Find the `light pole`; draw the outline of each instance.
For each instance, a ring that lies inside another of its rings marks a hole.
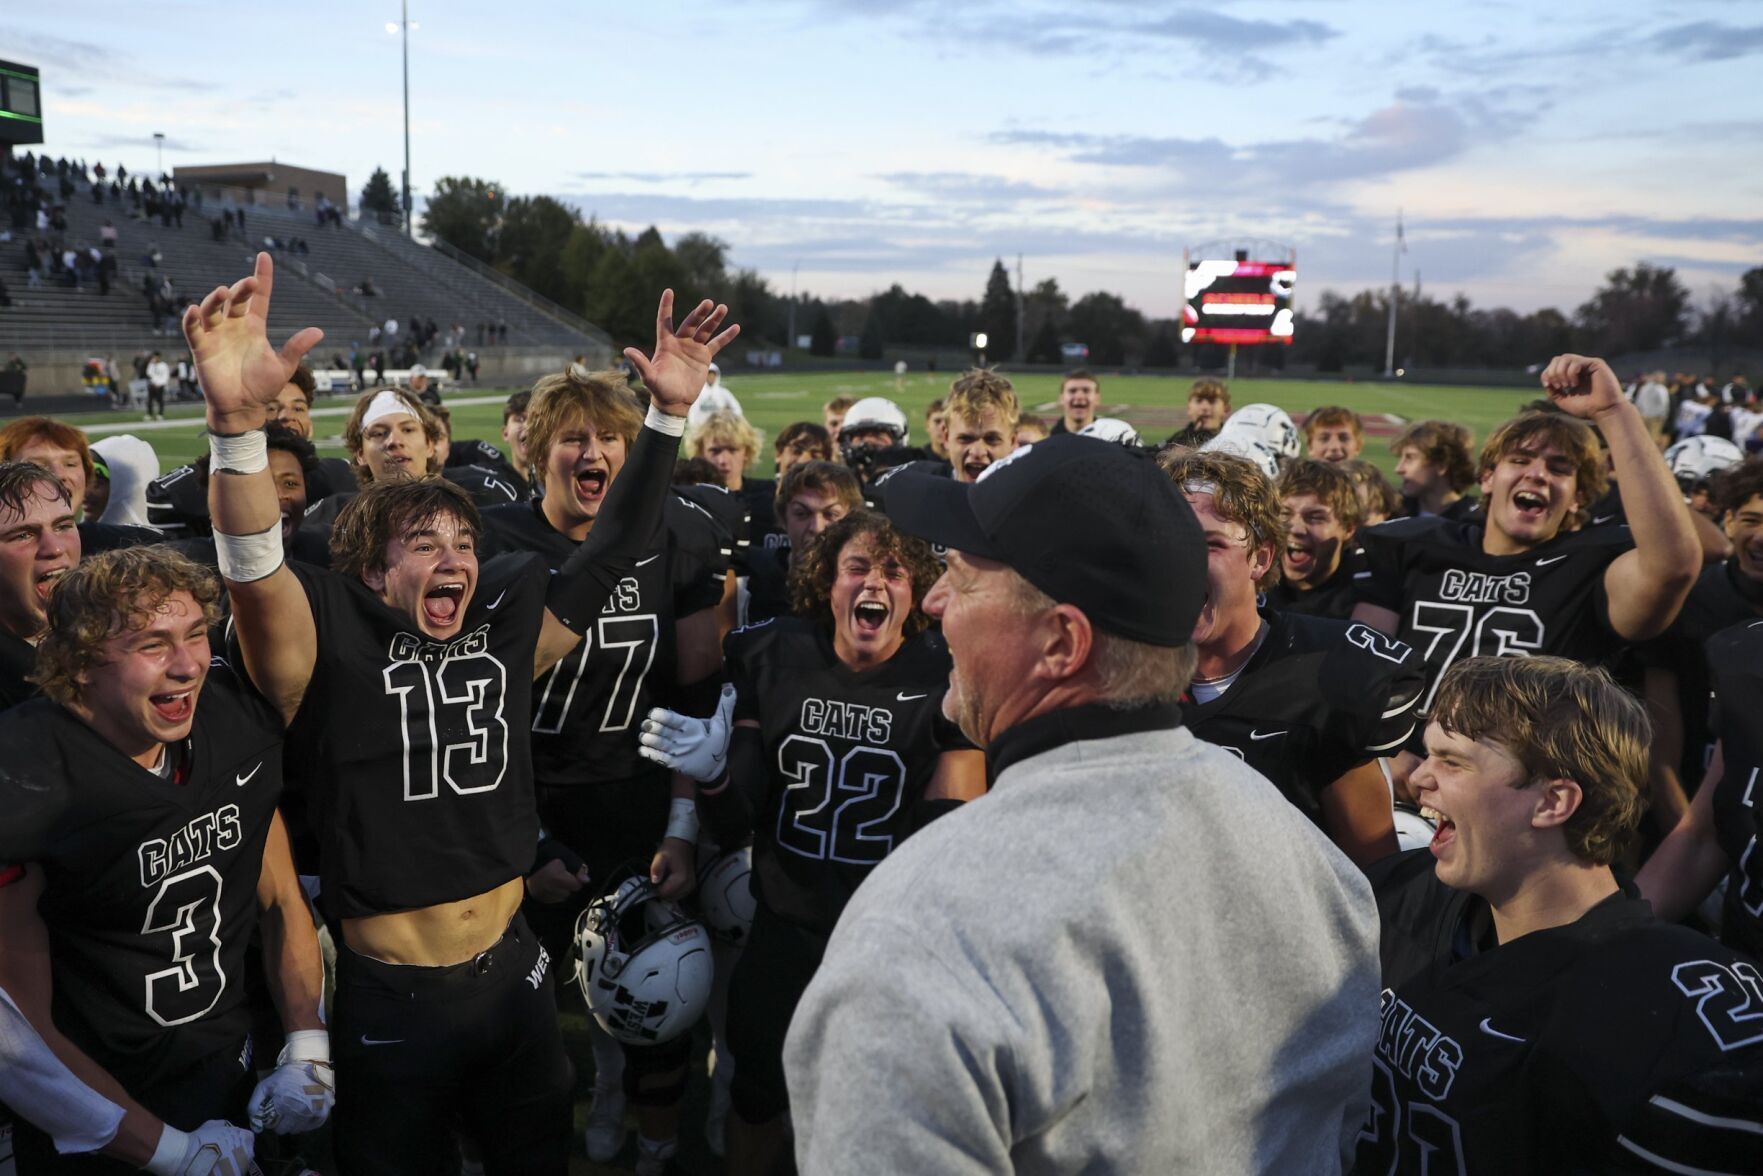
[[[796,347],[796,318],[799,260],[792,266],[792,290],[788,312],[788,319],[786,351]]]
[[[410,31],[413,26],[408,17],[408,0],[401,0],[401,21],[396,24],[387,23],[387,32],[401,34],[402,44],[404,166],[402,188],[402,218],[406,235],[412,236],[412,214],[410,148],[408,40]]]
[[[163,164],[163,142],[166,136],[161,132],[155,132],[153,135],[156,145],[157,163],[157,168],[158,176],[162,179],[164,175]]]
[[[983,332],[978,332],[973,334],[970,341],[972,349],[978,353],[978,361],[977,366],[984,367],[986,363],[986,350],[989,340],[987,334]]]

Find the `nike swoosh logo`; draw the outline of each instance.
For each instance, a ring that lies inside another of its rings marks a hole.
[[[921,699],[928,697],[928,693],[913,694],[897,693],[896,700],[902,702],[911,701]]]
[[[1593,516],[1590,520],[1590,525],[1602,525],[1611,521],[1617,517],[1615,514],[1602,516]]]
[[[491,602],[486,606],[486,610],[495,610],[503,600],[506,594],[506,590],[499,594],[495,600]]]
[[[641,560],[635,562],[635,566],[640,567],[644,566],[659,558],[659,552]]]
[[[1262,741],[1287,734],[1288,730],[1280,730],[1263,733],[1253,729],[1250,734],[1251,740]]]
[[[1479,1024],[1479,1029],[1485,1034],[1498,1038],[1519,1043],[1526,1043],[1526,1039],[1503,1033],[1493,1028],[1491,1024],[1491,1017],[1485,1017]]]
[[[249,773],[242,775],[236,775],[235,782],[237,787],[243,787],[256,775],[263,765],[261,760]]]
[[[375,1039],[371,1039],[365,1035],[360,1038],[362,1046],[372,1046],[388,1044],[398,1044],[403,1043],[403,1039],[389,1039],[383,1040]]]
[[[1540,558],[1536,560],[1536,567],[1543,567],[1568,558],[1566,554],[1552,557]]]

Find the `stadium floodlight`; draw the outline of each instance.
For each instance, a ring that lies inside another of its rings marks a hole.
[[[404,159],[402,186],[402,220],[407,237],[413,235],[410,156],[409,79],[408,59],[409,33],[419,25],[410,21],[408,15],[408,0],[401,0],[401,22],[386,22],[386,33],[393,35],[401,35],[402,50]]]
[[[970,335],[970,348],[978,354],[977,365],[981,367],[985,366],[985,353],[988,342],[988,335],[984,332],[977,332]]]
[[[156,144],[157,162],[157,173],[162,180],[164,176],[163,161],[163,143],[165,139],[164,133],[160,132],[156,132],[152,134]]]

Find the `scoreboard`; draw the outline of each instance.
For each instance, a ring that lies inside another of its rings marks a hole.
[[[20,146],[44,143],[39,72],[36,68],[0,59],[0,144]]]
[[[1189,260],[1186,268],[1182,342],[1257,345],[1293,343],[1293,316],[1292,301],[1296,275],[1293,262],[1252,261],[1241,254],[1230,260]]]

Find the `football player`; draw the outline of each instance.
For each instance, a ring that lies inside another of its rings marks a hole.
[[[666,899],[679,898],[695,874],[696,818],[692,783],[680,781],[671,818],[667,774],[639,755],[634,729],[657,700],[696,715],[713,712],[722,675],[716,608],[722,596],[724,564],[714,525],[701,509],[670,494],[663,516],[596,622],[593,634],[539,680],[529,726],[539,818],[547,838],[544,865],[528,878],[528,918],[555,959],[565,958],[578,913],[594,895],[581,878],[608,881],[624,863],[641,863]],[[643,424],[637,399],[618,373],[589,373],[574,365],[567,373],[542,377],[533,388],[525,430],[529,467],[540,472],[543,495],[533,503],[492,508],[483,517],[500,549],[534,552],[558,570],[590,535]],[[626,1099],[638,1109],[638,1171],[658,1173],[675,1150],[690,1035],[658,1047],[622,1047],[596,1026],[590,1030],[595,1056],[595,1100],[587,1130],[588,1157],[600,1164],[614,1159],[624,1143]]]
[[[749,543],[768,547],[767,537],[780,531],[774,512],[775,480],[745,477],[745,470],[757,459],[761,446],[759,434],[743,416],[734,412],[717,412],[693,424],[685,446],[691,456],[704,458],[716,467],[724,488],[741,499],[747,510]]]
[[[1359,534],[1371,574],[1363,580],[1353,618],[1418,647],[1426,659],[1434,688],[1442,670],[1460,657],[1555,654],[1594,664],[1612,658],[1620,646],[1660,634],[1676,614],[1700,570],[1701,554],[1682,495],[1607,362],[1576,355],[1560,355],[1545,368],[1541,381],[1563,413],[1526,413],[1497,428],[1483,449],[1480,466],[1484,511],[1468,523],[1431,516],[1363,528]],[[1603,459],[1585,421],[1596,421],[1607,441],[1629,520],[1628,527],[1573,529],[1571,525],[1603,490]]]
[[[1406,517],[1437,515],[1461,521],[1477,508],[1480,500],[1463,493],[1476,483],[1476,464],[1471,451],[1472,433],[1460,424],[1431,419],[1411,424],[1391,442],[1390,451],[1397,459],[1396,470]]]
[[[1061,413],[1060,418],[1053,423],[1051,431],[1077,433],[1097,417],[1100,409],[1099,381],[1090,370],[1079,368],[1066,372],[1061,380],[1058,401]]]
[[[780,479],[793,465],[812,460],[833,462],[834,450],[831,437],[822,426],[806,421],[800,421],[784,427],[778,434],[774,444],[774,461],[776,474]]]
[[[1683,817],[1637,874],[1636,883],[1663,919],[1681,919],[1706,898],[1723,877],[1726,883],[1720,922],[1721,941],[1757,960],[1763,960],[1763,850],[1758,849],[1763,826],[1763,790],[1757,786],[1763,771],[1763,744],[1758,721],[1763,709],[1763,620],[1753,616],[1715,635],[1705,645],[1715,701],[1711,733],[1716,740],[1707,774]]]
[[[36,646],[46,626],[49,596],[58,580],[78,564],[81,553],[80,535],[65,484],[47,469],[28,461],[0,461],[0,710],[21,703],[37,692],[29,678],[36,659]]]
[[[524,484],[532,481],[532,471],[526,461],[524,443],[526,417],[531,394],[527,389],[511,393],[504,405],[501,435],[508,448],[508,458],[515,472]]]
[[[0,807],[8,814],[0,838],[0,908],[0,983],[46,1047],[83,1085],[122,1110],[100,1158],[63,1157],[46,1131],[21,1125],[15,1141],[23,1172],[187,1172],[207,1148],[238,1172],[249,1164],[254,1130],[309,1131],[325,1121],[332,1099],[329,1039],[321,1021],[322,966],[311,914],[296,877],[276,803],[281,790],[281,727],[274,710],[219,662],[211,663],[208,632],[218,615],[220,586],[211,572],[162,547],[138,547],[101,554],[65,574],[51,600],[37,667],[45,695],[0,715]],[[243,980],[247,946],[260,926],[267,980],[288,1037],[274,1070],[255,1090]]]
[[[1232,751],[1269,779],[1362,868],[1396,850],[1392,797],[1378,758],[1400,748],[1412,732],[1425,675],[1413,649],[1361,624],[1257,608],[1257,589],[1278,579],[1285,533],[1272,484],[1249,462],[1224,453],[1195,452],[1166,459],[1165,470],[1183,493],[1206,535],[1208,553],[1207,598],[1193,632],[1199,662],[1183,703],[1183,720],[1196,737]]]
[[[1316,408],[1304,419],[1303,430],[1307,453],[1310,458],[1326,462],[1340,462],[1357,458],[1362,450],[1364,437],[1363,422],[1357,412],[1338,404]]]
[[[502,505],[513,494],[515,501],[525,501],[531,493],[526,479],[516,471],[515,465],[494,445],[479,438],[454,438],[451,410],[443,404],[425,403],[441,427],[441,438],[437,445],[443,475],[465,487],[482,506]]]
[[[984,758],[941,713],[951,662],[919,605],[939,573],[927,544],[899,533],[881,516],[859,511],[837,522],[812,544],[795,581],[799,614],[739,630],[724,644],[733,691],[708,723],[657,709],[643,725],[645,754],[704,783],[699,795],[719,845],[742,845],[749,824],[754,837],[753,889],[757,904],[753,928],[730,984],[728,1033],[736,1067],[727,1155],[730,1172],[752,1176],[769,1173],[785,1141],[782,1050],[791,1015],[825,951],[827,939],[850,894],[896,844],[928,819],[984,792]]]
[[[777,511],[789,540],[786,547],[761,550],[750,555],[748,589],[745,616],[750,624],[791,613],[790,574],[815,537],[862,505],[862,492],[855,475],[845,467],[826,462],[810,462],[795,466],[779,480]]]
[[[1756,964],[1685,928],[1663,922],[1610,868],[1641,815],[1648,729],[1643,709],[1603,671],[1558,657],[1465,659],[1450,666],[1439,685],[1425,736],[1427,757],[1410,782],[1439,825],[1431,846],[1394,857],[1371,871],[1382,925],[1382,1029],[1374,1054],[1373,1107],[1359,1138],[1358,1171],[1383,1173],[1756,1172],[1763,1127],[1763,976]]]
[[[1015,432],[1020,416],[1018,397],[1009,381],[988,368],[966,372],[954,382],[945,403],[945,420],[948,454],[953,478],[960,482],[973,482],[993,463],[1008,455],[1015,447]],[[1065,387],[1073,386],[1068,378]]]
[[[1355,577],[1364,564],[1354,537],[1361,519],[1361,504],[1351,478],[1332,463],[1306,458],[1293,461],[1282,471],[1276,487],[1286,536],[1280,552],[1280,576],[1264,592],[1264,603],[1269,609],[1349,620],[1356,601]]]
[[[538,838],[530,742],[521,735],[532,709],[532,682],[572,651],[611,602],[658,524],[684,418],[710,360],[739,330],[717,331],[727,311],[704,302],[674,328],[671,290],[661,296],[654,359],[633,348],[624,352],[652,393],[649,418],[591,536],[554,574],[537,557],[517,552],[478,564],[478,511],[462,489],[438,478],[378,479],[350,503],[331,534],[334,574],[284,562],[261,432],[264,406],[322,332],[307,327],[276,352],[265,334],[273,264],[261,253],[254,274],[188,308],[183,322],[205,394],[212,459],[211,512],[245,668],[291,729],[321,843],[322,899],[341,932],[333,1020],[341,1102],[333,1139],[342,1173],[430,1173],[440,1170],[455,1121],[482,1147],[487,1168],[510,1173],[562,1173],[569,1153],[571,1073],[551,996],[550,960],[518,912]],[[390,406],[381,419],[412,435],[410,448],[390,436],[369,445],[410,458],[432,450],[422,416]]]
[[[1228,386],[1222,381],[1209,377],[1204,377],[1193,382],[1188,393],[1186,411],[1190,428],[1210,430],[1215,433],[1220,430],[1231,413],[1231,396]]]

